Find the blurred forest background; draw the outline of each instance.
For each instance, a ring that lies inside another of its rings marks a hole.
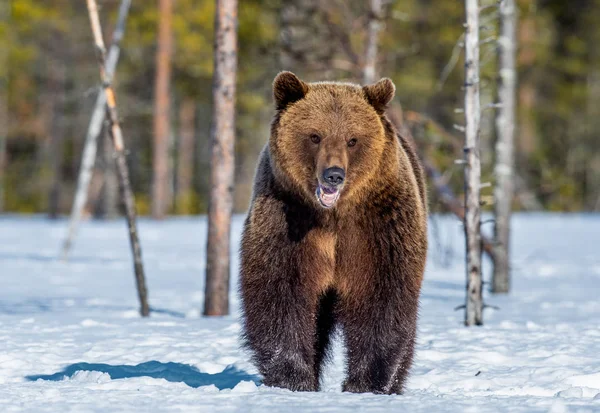
[[[86,131],[99,87],[97,62],[84,0],[0,0],[0,160],[0,210],[15,212],[46,212],[52,217],[68,213],[71,207]],[[569,211],[600,211],[600,109],[600,0],[519,0],[518,69],[515,209]],[[214,7],[214,0],[172,0],[173,16],[159,13],[158,1],[133,1],[115,79],[132,181],[139,214],[150,214],[151,208],[155,124],[157,68],[159,61],[171,68],[168,74],[168,176],[171,190],[164,196],[170,214],[206,213],[209,173]],[[291,70],[305,80],[336,80],[361,82],[370,12],[368,2],[355,0],[241,0],[239,6],[239,47],[237,80],[235,210],[242,213],[247,208],[256,158],[268,137],[273,108],[270,84],[280,70]],[[378,75],[392,78],[397,87],[397,104],[391,110],[402,113],[422,152],[427,153],[458,195],[463,193],[463,173],[454,161],[462,157],[463,135],[452,127],[465,121],[457,109],[463,107],[463,55],[461,45],[465,19],[463,3],[445,0],[384,0],[377,66]],[[100,145],[88,203],[87,213],[99,217],[115,215],[119,209],[111,144]],[[496,70],[497,7],[482,10],[482,107],[494,103]],[[483,112],[482,138],[483,181],[492,181],[494,133],[492,108]],[[99,4],[108,45],[111,39],[119,1],[101,0]],[[160,19],[167,18],[173,53],[158,53]],[[441,208],[432,190],[432,211]],[[483,190],[483,198],[491,197],[492,188]]]

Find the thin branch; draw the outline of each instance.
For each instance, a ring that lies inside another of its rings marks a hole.
[[[463,32],[455,44],[450,58],[448,62],[444,68],[436,85],[436,89],[439,93],[442,89],[449,76],[454,69],[459,59],[461,50],[464,45],[464,39],[465,35]]]
[[[485,309],[489,308],[494,309],[499,311],[500,309],[500,307],[493,305],[488,304],[484,304],[483,307],[483,309]]]

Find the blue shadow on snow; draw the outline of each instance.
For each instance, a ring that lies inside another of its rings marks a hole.
[[[204,373],[192,366],[173,362],[164,363],[157,361],[151,361],[135,365],[118,365],[82,363],[72,364],[61,371],[50,375],[32,375],[24,377],[30,381],[42,380],[55,381],[61,381],[68,377],[72,377],[76,371],[96,371],[110,374],[111,380],[138,377],[148,377],[166,380],[170,382],[182,382],[193,388],[210,385],[214,385],[220,390],[233,388],[242,381],[252,381],[258,386],[262,380],[256,375],[252,375],[233,366],[229,366],[219,373],[214,374]]]

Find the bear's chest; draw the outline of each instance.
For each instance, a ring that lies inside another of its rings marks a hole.
[[[313,229],[306,234],[301,251],[298,256],[301,272],[319,291],[324,292],[331,288],[341,292],[346,289],[345,285],[353,278],[355,273],[363,273],[372,269],[375,252],[368,232],[358,230],[355,226],[351,228],[343,226],[336,228],[327,229],[321,228]]]
[[[307,279],[319,290],[323,292],[332,286],[334,282],[336,270],[336,248],[338,240],[338,235],[333,231],[319,228],[310,230],[306,235],[302,243],[298,256],[301,273]]]

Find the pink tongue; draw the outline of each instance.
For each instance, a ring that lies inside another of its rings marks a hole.
[[[323,203],[324,204],[329,207],[330,206],[331,206],[335,203],[337,196],[337,191],[335,190],[334,189],[333,193],[325,191],[325,188],[321,187],[320,198]]]

